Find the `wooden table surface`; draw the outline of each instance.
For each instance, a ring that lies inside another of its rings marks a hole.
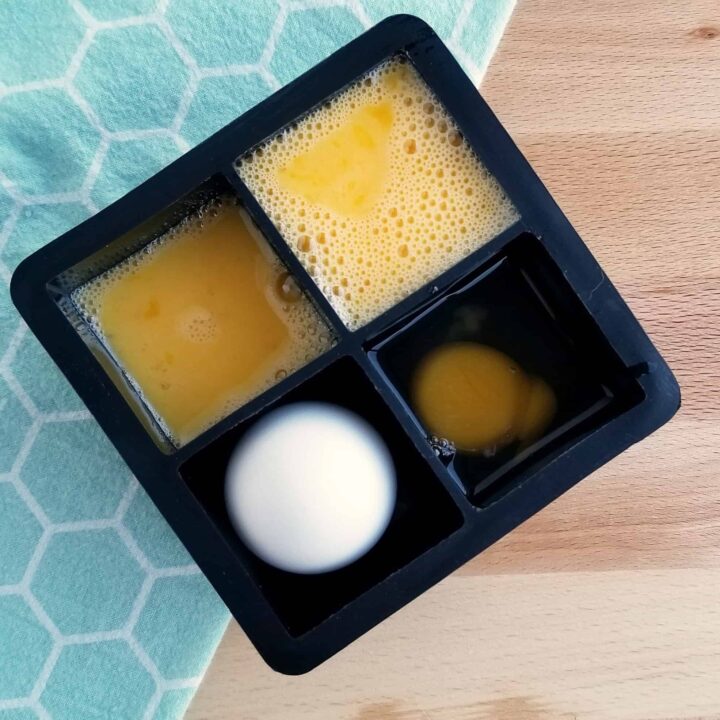
[[[482,87],[484,94],[664,354],[683,388],[683,408],[670,424],[590,477],[519,529],[309,675],[293,678],[272,673],[233,622],[190,710],[189,720],[413,720],[718,719],[720,708],[720,2],[710,0],[521,0]]]

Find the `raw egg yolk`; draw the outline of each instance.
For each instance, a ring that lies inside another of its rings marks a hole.
[[[524,443],[529,443],[538,438],[549,425],[556,411],[557,403],[553,390],[545,381],[537,377],[529,377],[528,382],[528,387],[525,398],[525,403],[517,418],[515,429],[518,439]]]
[[[491,347],[471,342],[456,342],[437,347],[424,357],[414,375],[411,389],[412,403],[420,418],[432,434],[451,441],[459,451],[480,452],[508,444],[516,440],[526,443],[535,439],[545,430],[555,413],[556,403],[554,392],[546,382],[539,378],[529,376],[509,356]]]

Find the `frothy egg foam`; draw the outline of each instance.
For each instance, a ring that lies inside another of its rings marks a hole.
[[[238,161],[235,168],[349,329],[358,329],[517,221],[519,213],[491,174],[483,166],[442,105],[410,64],[395,58],[380,65],[357,82]]]
[[[126,375],[164,432],[176,446],[181,446],[295,370],[329,349],[335,340],[309,299],[299,290],[293,278],[234,199],[226,196],[210,203],[146,247],[74,291],[73,302]]]

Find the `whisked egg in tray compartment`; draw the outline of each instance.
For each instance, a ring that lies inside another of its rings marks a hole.
[[[679,405],[679,389],[668,368],[598,264],[444,45],[426,24],[412,16],[395,16],[381,23],[238,119],[119,201],[26,259],[13,276],[11,291],[18,308],[269,664],[286,674],[309,671],[478,553],[602,464],[668,421]]]
[[[239,174],[346,325],[353,330],[362,326],[505,230],[519,218],[516,209],[495,179],[480,161],[445,108],[411,64],[400,56],[380,64],[333,98],[240,159],[236,167]]]

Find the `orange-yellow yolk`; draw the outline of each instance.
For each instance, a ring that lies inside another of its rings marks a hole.
[[[437,347],[422,359],[412,380],[411,402],[419,417],[432,434],[451,441],[459,451],[480,452],[506,445],[513,441],[530,442],[543,433],[555,413],[556,403],[554,392],[542,379],[529,376],[507,355],[488,346],[469,342],[456,342]]]

